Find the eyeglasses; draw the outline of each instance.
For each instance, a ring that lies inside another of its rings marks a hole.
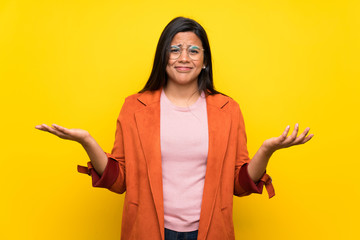
[[[194,45],[189,45],[186,49],[188,55],[192,60],[196,61],[201,59],[202,58],[204,49]],[[184,49],[181,45],[171,45],[169,49],[169,59],[174,60],[178,59],[181,55]]]

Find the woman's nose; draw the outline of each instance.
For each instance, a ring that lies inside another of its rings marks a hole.
[[[179,61],[188,61],[190,60],[189,57],[188,53],[186,49],[182,49],[182,50],[179,57]]]

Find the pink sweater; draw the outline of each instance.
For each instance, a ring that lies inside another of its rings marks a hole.
[[[204,92],[194,104],[188,107],[179,107],[172,104],[162,90],[160,101],[160,132],[161,146],[162,168],[164,207],[164,218],[165,228],[181,232],[186,232],[198,230],[205,175],[208,149],[208,131],[206,101]]]

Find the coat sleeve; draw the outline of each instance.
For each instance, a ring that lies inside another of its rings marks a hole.
[[[123,137],[123,133],[121,123],[121,117],[123,110],[122,110],[117,120],[117,124],[114,145],[111,153],[106,153],[108,158],[108,162],[104,171],[100,177],[89,161],[87,167],[82,166],[78,166],[78,172],[82,173],[86,173],[92,177],[92,183],[93,187],[107,188],[111,191],[118,193],[123,193],[126,189],[126,181],[124,145]]]
[[[238,131],[237,142],[236,164],[235,167],[234,190],[234,195],[239,196],[246,196],[252,193],[257,193],[261,194],[263,190],[263,186],[265,186],[268,192],[269,198],[273,197],[275,194],[273,186],[271,177],[265,172],[259,181],[256,184],[250,177],[247,170],[248,164],[251,160],[250,160],[247,148],[247,139],[246,135],[244,119],[238,104],[236,104],[236,115],[238,122],[238,126],[237,133]]]

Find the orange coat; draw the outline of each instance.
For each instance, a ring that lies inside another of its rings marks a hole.
[[[162,168],[160,144],[160,97],[161,89],[153,92],[146,92],[130,96],[126,99],[118,118],[115,142],[112,153],[107,156],[115,161],[118,168],[117,180],[106,187],[113,191],[119,193],[126,192],[123,211],[121,239],[128,240],[142,239],[164,240],[164,219],[162,177]],[[220,94],[206,96],[209,134],[209,147],[198,234],[198,240],[204,240],[235,239],[232,214],[233,210],[233,195],[244,196],[254,192],[244,188],[244,186],[255,183],[248,183],[240,185],[239,176],[240,169],[250,161],[247,150],[245,129],[242,115],[238,104],[230,98]],[[273,191],[270,178],[265,173],[263,179],[268,190],[269,194],[273,195]],[[88,173],[94,177],[96,173],[89,162],[88,168],[79,167],[79,171]],[[106,169],[100,180],[104,181]]]

